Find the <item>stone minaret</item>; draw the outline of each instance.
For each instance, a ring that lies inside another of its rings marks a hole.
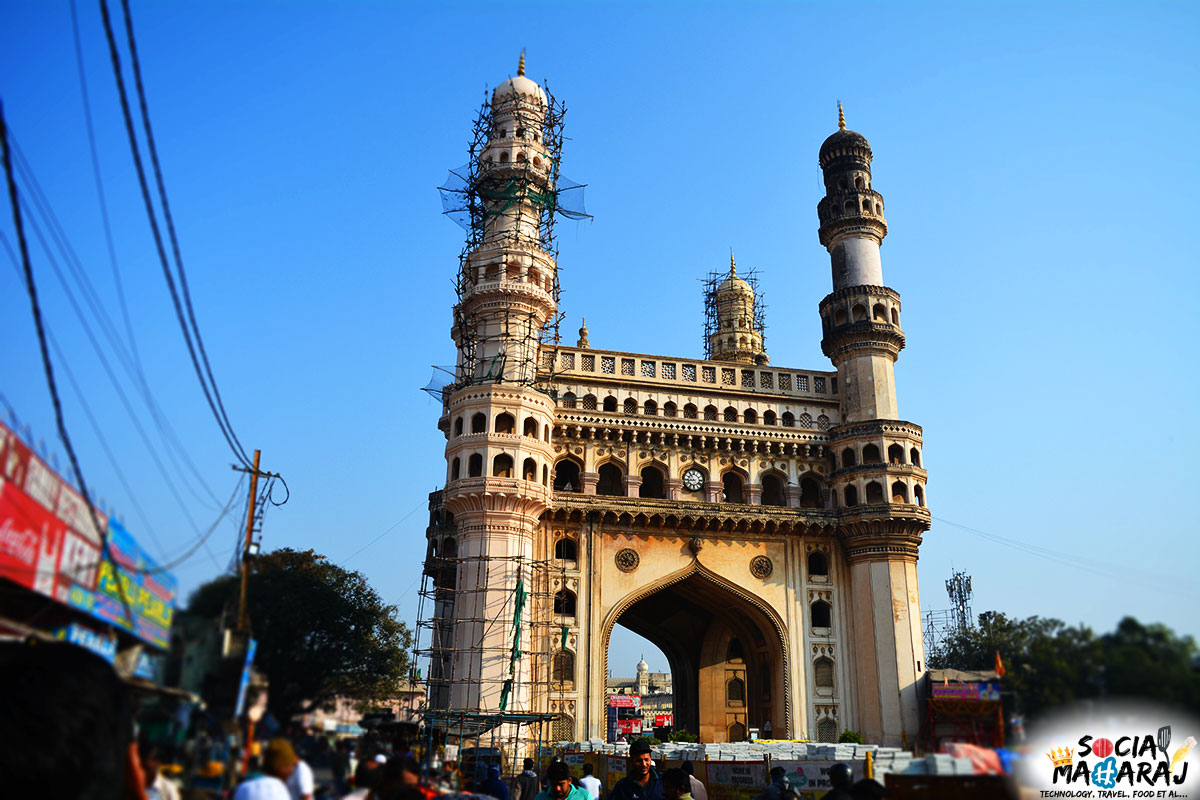
[[[737,276],[734,258],[731,253],[729,276],[715,288],[712,299],[716,306],[716,329],[709,336],[710,354],[711,360],[728,361],[749,364],[767,364],[761,331],[755,328],[755,292],[749,283]]]
[[[884,285],[879,247],[887,233],[882,196],[871,187],[872,151],[865,137],[847,129],[839,103],[839,129],[824,142],[818,154],[827,193],[818,205],[820,241],[831,254],[833,292],[820,302],[823,331],[822,349],[838,370],[842,423],[829,432],[835,464],[830,483],[836,495],[851,598],[848,627],[854,642],[855,661],[843,671],[856,685],[850,716],[868,741],[908,745],[915,741],[919,728],[918,679],[925,668],[916,568],[919,543],[930,519],[925,503],[926,473],[921,466],[921,427],[899,420],[893,366],[906,341],[900,327],[900,295]]]
[[[462,291],[451,333],[459,352],[457,382],[446,402],[449,430],[446,452],[448,471],[443,500],[458,532],[457,570],[453,622],[454,655],[450,678],[450,708],[465,711],[531,711],[530,621],[534,599],[524,600],[519,627],[512,623],[523,592],[532,594],[531,567],[540,515],[550,506],[549,470],[554,456],[549,443],[554,407],[547,395],[533,388],[542,329],[555,314],[556,262],[543,246],[540,222],[541,205],[553,191],[551,164],[542,136],[548,98],[539,86],[524,75],[524,54],[516,76],[501,83],[491,95],[491,132],[478,157],[476,186],[468,188],[480,204],[476,244],[463,260]]]

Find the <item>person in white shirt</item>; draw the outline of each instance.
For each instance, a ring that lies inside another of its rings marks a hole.
[[[303,760],[299,759],[294,770],[287,781],[287,787],[292,800],[313,800],[315,788],[313,772],[310,766]]]
[[[587,790],[593,800],[600,800],[602,785],[601,781],[595,777],[593,764],[585,763],[583,767],[584,776],[580,779],[580,784]]]
[[[139,744],[139,754],[145,781],[144,787],[147,800],[180,800],[179,790],[164,776],[160,772],[163,759],[162,750],[156,743],[144,741]]]
[[[247,780],[239,785],[232,800],[292,800],[286,782],[295,770],[298,759],[290,742],[283,738],[275,738],[269,743],[263,752],[263,766],[265,774],[260,774]]]

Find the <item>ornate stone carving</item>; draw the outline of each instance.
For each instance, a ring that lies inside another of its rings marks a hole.
[[[614,561],[619,570],[626,573],[635,571],[639,564],[640,558],[637,552],[630,548],[624,548],[616,553]]]
[[[759,555],[753,558],[750,563],[750,571],[753,576],[760,579],[767,579],[773,572],[773,561],[768,557]]]
[[[697,557],[703,546],[703,543],[699,537],[691,537],[686,545],[694,558]]]

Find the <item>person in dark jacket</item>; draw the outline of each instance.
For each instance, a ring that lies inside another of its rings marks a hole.
[[[653,769],[650,744],[643,739],[639,739],[631,745],[627,762],[628,775],[616,784],[609,796],[609,800],[663,800],[662,782],[657,772]]]
[[[515,795],[511,800],[534,800],[540,789],[539,777],[534,769],[534,762],[532,758],[524,758],[523,763],[523,771],[517,778]]]
[[[490,796],[499,800],[509,800],[509,791],[507,786],[500,778],[500,769],[498,765],[494,764],[488,766],[487,777],[479,783],[476,789],[477,793]]]

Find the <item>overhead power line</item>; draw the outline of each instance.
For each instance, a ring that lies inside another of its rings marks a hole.
[[[243,466],[250,467],[250,461],[236,436],[224,408],[202,341],[188,291],[178,241],[166,201],[165,187],[158,159],[138,64],[128,3],[124,3],[125,21],[131,49],[130,54],[148,148],[151,155],[164,214],[174,253],[176,266],[187,303],[187,316],[167,255],[136,136],[134,123],[107,1],[101,0],[100,7],[126,130],[142,196],[160,264],[169,289],[178,323],[183,334],[190,358],[206,399],[224,438],[237,459]]]
[[[93,525],[102,545],[101,557],[107,559],[116,573],[117,566],[111,552],[107,528],[101,526],[77,457],[67,430],[53,370],[30,260],[28,246],[23,227],[19,199],[12,162],[7,125],[0,103],[0,146],[6,183],[21,260],[27,293],[29,297],[45,374],[55,413],[57,428]],[[117,580],[118,592],[126,617],[130,622],[134,619],[124,583]]]

